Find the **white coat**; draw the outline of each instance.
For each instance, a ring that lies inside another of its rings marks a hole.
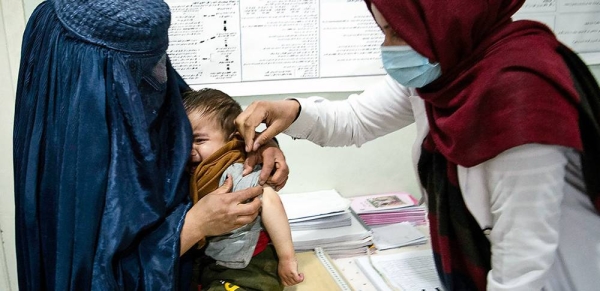
[[[492,268],[487,277],[487,290],[600,290],[600,216],[585,193],[579,156],[575,150],[559,146],[536,144],[527,144],[512,148],[485,162],[469,168],[458,166],[458,180],[466,205],[479,224],[482,230],[492,228],[485,232],[491,244]],[[415,90],[404,87],[387,75],[380,83],[359,94],[350,95],[348,99],[339,101],[329,101],[321,97],[299,98],[302,109],[298,118],[284,133],[296,138],[307,139],[322,146],[336,146],[361,145],[376,138],[400,129],[414,122],[417,128],[417,138],[413,148],[413,166],[415,170],[420,154],[421,142],[429,131],[424,103]]]

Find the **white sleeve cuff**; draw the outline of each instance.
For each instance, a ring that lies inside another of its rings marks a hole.
[[[294,138],[306,139],[309,133],[314,126],[318,118],[317,111],[315,107],[315,103],[318,103],[325,99],[321,97],[310,97],[308,98],[288,98],[298,101],[301,107],[300,112],[297,119],[285,130],[282,132]]]

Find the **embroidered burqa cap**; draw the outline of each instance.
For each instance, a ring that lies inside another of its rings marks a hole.
[[[180,263],[180,234],[186,212],[190,205],[188,197],[188,178],[185,168],[191,147],[191,129],[181,101],[181,91],[189,88],[172,67],[166,54],[170,16],[169,7],[162,1],[75,1],[53,0],[42,2],[32,14],[24,32],[16,100],[13,140],[17,260],[20,290],[175,290],[186,283],[178,281],[185,270]]]
[[[52,0],[57,16],[66,28],[87,41],[121,51],[134,52],[148,52],[166,49],[168,44],[168,30],[170,23],[170,11],[168,6],[164,1],[148,0],[134,1],[112,0],[98,0],[94,1],[84,0]]]

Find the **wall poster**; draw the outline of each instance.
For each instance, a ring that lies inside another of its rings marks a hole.
[[[187,82],[195,88],[210,87],[220,89],[234,96],[320,92],[362,91],[365,87],[379,80],[385,74],[380,59],[380,46],[383,36],[362,0],[167,0],[172,12],[169,53],[174,66]],[[515,15],[515,19],[533,19],[546,24],[555,32],[560,40],[573,49],[589,64],[600,64],[600,0],[527,0],[519,12]]]

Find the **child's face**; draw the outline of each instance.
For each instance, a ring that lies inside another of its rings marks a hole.
[[[193,135],[193,143],[190,158],[190,162],[193,168],[194,167],[207,158],[220,148],[226,144],[228,139],[224,135],[223,130],[211,115],[202,114],[198,112],[193,112],[188,114],[189,119],[192,127]]]

